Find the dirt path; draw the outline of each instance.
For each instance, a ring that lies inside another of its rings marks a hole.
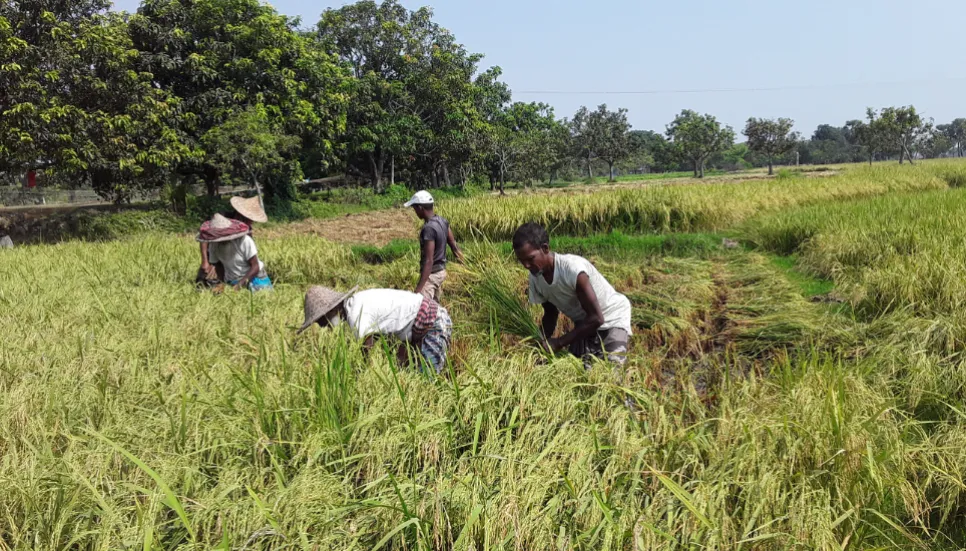
[[[418,222],[410,209],[395,209],[350,215],[324,220],[311,219],[258,230],[259,236],[273,238],[294,235],[313,235],[335,242],[353,244],[363,244],[383,246],[396,239],[413,239],[417,238]]]

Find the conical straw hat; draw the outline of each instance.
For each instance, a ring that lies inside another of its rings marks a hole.
[[[227,218],[220,214],[216,213],[210,220],[203,223],[200,231],[196,239],[200,242],[213,243],[233,240],[243,237],[248,233],[249,229],[248,225],[236,220]]]
[[[302,332],[341,304],[359,288],[355,287],[346,293],[340,293],[332,289],[321,286],[312,286],[308,290],[305,296],[304,305],[304,313],[305,315],[303,324],[297,333]]]
[[[246,218],[254,222],[264,223],[269,220],[258,196],[249,198],[232,197],[229,202],[237,212]]]

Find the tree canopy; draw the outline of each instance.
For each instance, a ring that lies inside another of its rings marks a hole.
[[[325,164],[335,150],[337,135],[345,129],[345,109],[349,99],[348,75],[335,58],[297,30],[297,21],[279,14],[270,6],[257,0],[145,0],[129,24],[134,45],[141,53],[137,65],[152,76],[155,87],[168,91],[181,105],[174,127],[180,139],[191,151],[176,168],[181,176],[200,176],[206,183],[210,193],[214,192],[222,175],[219,165],[202,143],[202,137],[240,112],[253,107],[264,113],[273,127],[286,134],[300,137],[304,146],[323,150],[319,163]],[[286,184],[269,184],[269,192]],[[297,153],[293,151],[285,154],[293,161]]]
[[[692,162],[695,177],[704,177],[705,162],[712,155],[728,148],[733,144],[735,135],[731,127],[721,125],[714,116],[708,114],[700,115],[696,112],[691,110],[684,110],[667,126],[667,133],[668,137],[680,155]]]
[[[792,131],[795,122],[790,119],[782,118],[772,120],[764,119],[749,118],[743,132],[746,137],[749,149],[765,156],[769,171],[769,175],[773,174],[773,166],[775,158],[791,151],[795,148],[799,139],[799,134]]]
[[[344,176],[382,191],[398,177],[414,188],[485,182],[502,190],[508,180],[521,184],[607,173],[612,181],[619,172],[664,172],[688,170],[700,178],[707,168],[734,169],[794,162],[833,163],[963,155],[966,148],[966,117],[935,126],[911,106],[867,110],[865,119],[818,126],[807,140],[800,137],[789,118],[747,120],[744,144],[735,144],[735,132],[711,115],[683,109],[662,133],[631,129],[626,108],[583,107],[561,120],[546,103],[515,101],[499,67],[486,67],[481,54],[468,51],[451,32],[436,23],[431,8],[408,9],[396,0],[365,0],[325,11],[310,30],[259,0],[144,0],[135,14],[111,12],[107,0],[9,0],[0,4],[0,177],[10,182],[26,171],[42,171],[46,179],[93,187],[102,196],[121,202],[172,184],[182,190],[198,182],[214,195],[222,183],[256,185],[271,200],[287,201],[297,197],[295,183],[304,177]]]

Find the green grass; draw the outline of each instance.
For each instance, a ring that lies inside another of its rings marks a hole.
[[[790,281],[797,285],[803,295],[807,298],[827,295],[834,289],[834,282],[830,280],[815,277],[800,271],[797,267],[797,258],[789,256],[772,256],[770,259],[772,264],[781,270]]]

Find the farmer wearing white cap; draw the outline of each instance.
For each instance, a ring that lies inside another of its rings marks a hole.
[[[302,332],[316,322],[322,327],[335,327],[345,320],[354,335],[363,342],[367,349],[372,347],[375,335],[387,335],[396,337],[402,342],[396,356],[402,361],[408,361],[409,346],[418,350],[429,366],[438,374],[444,369],[452,331],[452,323],[446,309],[433,300],[418,294],[392,289],[372,289],[356,293],[355,288],[344,294],[325,287],[313,286],[306,293],[304,305],[304,321],[298,333]]]
[[[224,283],[231,285],[237,289],[246,288],[255,291],[272,289],[272,284],[265,270],[264,263],[259,260],[256,245],[250,234],[250,227],[242,221],[227,218],[220,214],[215,214],[212,219],[203,223],[197,239],[205,247],[206,261],[215,273],[213,278],[208,274],[199,282],[216,287]]]
[[[448,220],[434,213],[434,200],[431,194],[423,189],[414,194],[404,206],[412,207],[415,213],[424,223],[419,235],[421,250],[421,268],[419,281],[414,292],[439,302],[442,296],[442,285],[447,275],[446,268],[447,259],[446,250],[447,244],[459,261],[463,262],[463,255],[450,228]]]
[[[230,203],[233,208],[233,212],[218,215],[224,218],[241,222],[248,227],[248,235],[251,235],[251,228],[254,222],[267,222],[268,218],[258,197],[245,198],[239,197],[232,197]],[[213,286],[225,281],[223,271],[219,273],[219,267],[210,261],[209,246],[209,241],[200,240],[201,264],[195,283]],[[211,224],[211,220],[204,223]]]

